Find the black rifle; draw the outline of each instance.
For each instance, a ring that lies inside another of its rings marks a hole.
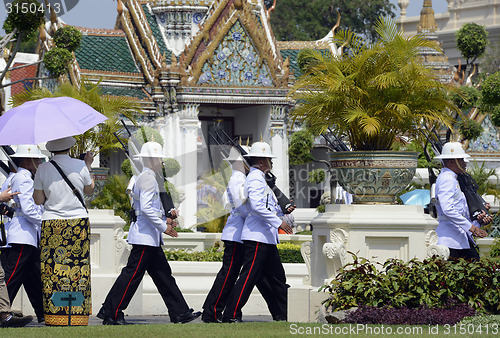
[[[327,143],[336,151],[350,151],[349,147],[329,128],[328,129],[331,135],[333,135],[333,136],[335,140],[333,141],[326,135],[324,133],[320,135],[327,141]]]
[[[15,153],[11,147],[9,146],[1,146],[2,150],[7,157],[8,160],[13,166],[15,169],[15,166],[10,156],[14,154]],[[0,162],[0,169],[4,171],[6,176],[8,176],[11,171],[12,171],[10,167],[1,161]]]
[[[5,226],[3,222],[3,217],[0,216],[0,246],[5,246],[7,243],[7,239],[5,230]]]
[[[487,216],[491,216],[485,206],[486,202],[487,203],[477,191],[478,187],[476,183],[470,174],[466,173],[460,173],[457,177],[460,187],[466,198],[468,207],[470,214],[472,220],[478,220],[481,224],[485,224],[477,218],[483,211]]]
[[[275,184],[276,180],[276,176],[270,172],[265,174],[265,179],[267,184],[271,188],[277,199],[281,209],[284,214],[290,214],[289,208],[295,206],[291,201]],[[218,131],[216,131],[217,136],[222,140],[225,138],[227,140],[221,142],[225,144],[234,146],[239,151],[242,156],[247,155],[247,152],[236,142],[232,139],[220,128],[221,133],[224,138],[220,135]]]

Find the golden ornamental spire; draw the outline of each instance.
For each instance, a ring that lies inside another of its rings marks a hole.
[[[122,15],[124,9],[123,4],[121,0],[118,0],[117,9],[118,15]]]
[[[435,33],[437,28],[435,20],[435,17],[434,12],[432,8],[432,0],[424,0],[423,5],[423,7],[420,13],[420,21],[416,31],[419,33]]]
[[[45,26],[43,23],[39,28],[40,33],[39,36],[41,41],[44,42],[45,42],[47,38],[45,30]]]

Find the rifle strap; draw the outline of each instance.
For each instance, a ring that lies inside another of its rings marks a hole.
[[[65,174],[60,167],[55,161],[51,160],[48,162],[52,163],[57,170],[71,189],[72,191],[85,209],[88,213],[88,211],[83,198],[79,192],[71,182]]]

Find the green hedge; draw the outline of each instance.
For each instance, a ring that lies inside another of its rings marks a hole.
[[[183,249],[177,250],[166,250],[165,253],[167,260],[172,261],[199,261],[222,262],[223,254],[223,249],[216,245],[216,246],[200,252],[189,252]],[[280,257],[282,263],[305,263],[300,252],[300,245],[288,243],[277,244]]]

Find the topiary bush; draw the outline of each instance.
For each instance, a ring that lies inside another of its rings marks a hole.
[[[54,34],[53,39],[56,46],[62,48],[66,49],[71,52],[72,52],[79,48],[81,41],[82,35],[79,30],[72,26],[65,26],[58,29]]]
[[[43,5],[38,0],[16,0],[12,2],[12,6],[10,12],[4,22],[3,27],[6,33],[11,33],[16,28],[23,33],[22,38],[23,41],[29,41],[33,36],[43,22],[45,14]],[[29,9],[24,11],[23,8]]]
[[[422,261],[413,259],[406,263],[400,260],[390,259],[383,264],[379,271],[376,267],[375,263],[350,253],[353,257],[353,262],[345,265],[331,282],[320,289],[329,292],[329,297],[322,303],[327,307],[341,310],[362,305],[375,307],[410,308],[417,308],[424,305],[430,308],[444,308],[451,301],[468,304],[477,311],[500,314],[500,263],[485,259],[475,262],[460,260],[454,262],[446,261],[439,257],[433,257]]]
[[[63,48],[55,47],[45,53],[43,60],[46,68],[50,73],[51,77],[58,77],[64,74],[69,71],[69,66],[73,59],[73,54],[69,51]]]

